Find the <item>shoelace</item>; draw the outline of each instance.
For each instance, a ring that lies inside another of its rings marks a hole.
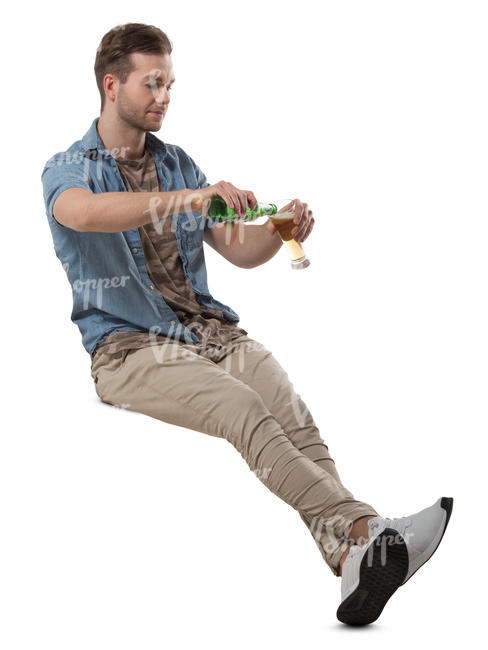
[[[385,523],[385,527],[391,528],[397,530],[401,533],[404,533],[407,526],[409,526],[412,522],[411,517],[402,517],[398,518],[382,518]],[[380,521],[372,519],[368,521],[369,527],[373,530],[380,526]]]
[[[362,547],[358,545],[354,545],[352,546],[351,546],[347,557],[353,557],[358,554],[363,550],[363,547]]]
[[[399,518],[381,518],[385,523],[385,527],[392,528],[404,535],[406,527],[412,523],[411,517],[401,517]],[[355,556],[363,551],[365,545],[352,545],[346,558],[346,560]],[[370,519],[368,525],[372,533],[375,529],[380,527],[380,521],[376,520]]]

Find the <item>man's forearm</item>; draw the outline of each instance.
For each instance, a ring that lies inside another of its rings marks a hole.
[[[196,191],[188,189],[165,192],[111,192],[95,193],[89,196],[85,206],[82,231],[108,232],[118,232],[135,228],[176,213],[194,210],[191,195]]]
[[[271,234],[265,224],[259,225],[247,225],[235,221],[234,226],[236,230],[233,234],[232,246],[233,250],[232,253],[233,263],[244,268],[252,268],[263,264],[271,259],[282,246],[282,241],[278,232]]]

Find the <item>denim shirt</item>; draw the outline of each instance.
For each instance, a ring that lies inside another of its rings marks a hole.
[[[53,216],[53,205],[60,193],[70,187],[80,187],[94,193],[127,191],[113,154],[105,149],[96,128],[98,116],[81,140],[74,142],[66,151],[57,153],[48,160],[41,175],[46,211],[56,254],[62,264],[72,288],[73,305],[71,319],[80,329],[83,345],[92,358],[96,346],[109,335],[117,331],[151,332],[172,337],[187,343],[198,342],[198,337],[183,325],[152,283],[146,268],[141,240],[138,228],[113,233],[75,230],[61,224]],[[203,244],[203,233],[214,225],[213,221],[204,217],[199,210],[172,214],[172,225],[184,271],[201,305],[222,311],[226,319],[234,323],[239,321],[239,315],[228,306],[214,299],[208,289]],[[210,185],[204,174],[189,155],[179,146],[162,142],[154,134],[146,132],[146,146],[153,155],[158,176],[165,191],[202,188]]]

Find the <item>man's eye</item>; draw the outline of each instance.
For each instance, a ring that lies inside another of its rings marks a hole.
[[[145,86],[149,88],[153,88],[153,84],[145,84]],[[168,91],[171,91],[172,89],[172,87],[167,88]]]

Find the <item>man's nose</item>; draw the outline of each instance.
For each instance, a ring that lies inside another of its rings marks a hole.
[[[158,104],[167,103],[170,101],[170,94],[164,86],[159,93],[157,95],[156,100]]]

